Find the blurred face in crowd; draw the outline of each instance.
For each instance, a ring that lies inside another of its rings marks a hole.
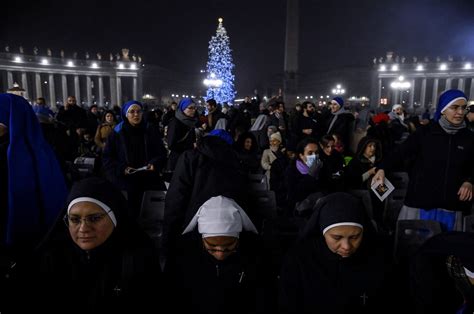
[[[335,142],[333,141],[329,141],[326,145],[322,147],[324,153],[328,156],[330,156],[332,153],[335,146]]]
[[[4,125],[0,123],[0,137],[1,137],[7,134],[8,130],[7,126]]]
[[[252,139],[250,138],[246,138],[244,142],[244,149],[248,151],[250,151],[252,147]]]
[[[273,139],[269,139],[271,140],[269,141],[271,146],[274,147],[279,147],[281,143],[280,141],[274,138]]]
[[[92,114],[97,115],[98,113],[98,108],[96,107],[92,107],[90,111],[91,111]]]
[[[337,226],[328,230],[324,235],[325,240],[329,250],[345,258],[351,256],[360,247],[362,240],[363,235],[363,231],[360,227],[354,226]]]
[[[366,146],[363,153],[366,158],[370,158],[374,156],[375,156],[376,150],[376,144],[373,142],[369,142]]]
[[[175,111],[177,107],[177,104],[176,103],[172,103],[171,106],[172,110],[174,110]]]
[[[315,109],[314,105],[310,103],[308,105],[307,103],[306,112],[310,113],[314,113]]]
[[[244,99],[245,104],[246,103],[250,103],[250,99],[247,95]]]
[[[105,117],[105,121],[108,123],[113,123],[114,121],[114,117],[112,113],[107,113]]]
[[[194,117],[196,112],[196,108],[197,109],[195,104],[192,104],[188,106],[183,112],[186,116],[190,117]]]
[[[400,107],[396,107],[398,108],[394,109],[394,112],[398,115],[403,115],[403,109]]]
[[[311,143],[307,144],[304,149],[304,154],[299,154],[300,159],[306,163],[307,161],[307,156],[309,156],[317,153],[318,152],[318,148],[317,144]]]
[[[331,113],[334,113],[340,110],[341,106],[335,101],[333,99],[329,105],[329,107],[331,111]]]
[[[239,240],[235,237],[225,236],[216,236],[214,237],[207,237],[202,239],[204,249],[216,259],[220,261],[224,260],[228,257],[233,253],[236,252]]]
[[[65,106],[65,109],[67,109],[75,105],[76,105],[76,98],[73,96],[69,96],[67,99]]]
[[[466,116],[469,122],[473,122],[474,120],[474,112],[468,112]]]
[[[206,107],[209,113],[211,113],[215,111],[216,107],[216,106],[209,104],[211,103],[206,103]]]
[[[139,125],[142,120],[143,112],[140,106],[136,104],[133,104],[128,110],[126,115],[127,119],[132,126],[136,126]]]
[[[46,105],[45,104],[45,102],[43,98],[37,98],[36,100],[36,104],[42,106]]]
[[[462,99],[459,99],[452,104],[442,113],[449,122],[454,125],[458,125],[462,123],[466,114],[467,108],[467,104],[466,100]]]
[[[70,235],[73,241],[82,249],[87,251],[95,248],[103,244],[111,235],[114,229],[114,224],[110,218],[101,207],[94,203],[86,201],[74,204],[70,210],[66,221],[68,225]]]

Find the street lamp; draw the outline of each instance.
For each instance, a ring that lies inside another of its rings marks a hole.
[[[214,99],[214,95],[215,89],[219,88],[222,86],[223,82],[222,80],[216,77],[215,73],[211,73],[209,77],[203,80],[203,84],[210,90],[210,97]]]
[[[340,84],[337,84],[336,88],[332,89],[332,94],[337,95],[341,95],[345,93],[345,89],[342,88]]]
[[[403,91],[408,89],[411,87],[411,83],[405,80],[403,76],[399,76],[397,80],[393,81],[390,85],[392,89],[396,90],[396,96],[395,103],[397,102],[398,98],[398,93],[400,93],[400,103],[404,102],[403,101]]]

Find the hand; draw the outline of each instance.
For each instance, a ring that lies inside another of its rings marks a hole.
[[[303,129],[302,132],[308,135],[312,134],[312,129]]]
[[[372,167],[368,172],[370,176],[377,174],[376,173],[377,168],[376,167]]]
[[[129,175],[135,171],[135,168],[131,167],[127,167],[124,172],[126,174],[124,175]]]
[[[459,200],[462,201],[470,201],[472,198],[472,185],[471,183],[466,181],[461,186],[457,194],[458,196],[459,194]]]
[[[155,169],[153,164],[148,164],[147,167],[147,171],[154,171]]]
[[[371,185],[372,185],[376,182],[383,183],[385,178],[385,173],[383,169],[379,169],[375,174],[373,178],[372,177]]]

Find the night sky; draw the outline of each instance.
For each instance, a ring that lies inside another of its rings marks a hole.
[[[197,73],[206,66],[208,42],[217,29],[217,17],[222,17],[229,36],[235,65],[236,85],[240,94],[249,92],[256,86],[280,74],[283,70],[286,0],[242,0],[146,1],[138,0],[125,2],[99,1],[71,1],[42,0],[32,4],[10,1],[2,4],[4,13],[0,22],[0,43],[3,47],[8,43],[15,52],[21,44],[29,54],[36,45],[44,54],[47,47],[53,48],[53,55],[59,55],[59,49],[64,48],[67,57],[75,51],[106,54],[119,52],[121,48],[129,48],[131,54],[141,55],[145,64],[154,64],[183,72]],[[448,54],[467,57],[474,61],[474,0],[398,0],[336,0],[330,1],[300,0],[300,71],[304,73],[347,66],[370,66],[374,56],[383,56],[388,49],[408,57],[415,55],[447,58]]]

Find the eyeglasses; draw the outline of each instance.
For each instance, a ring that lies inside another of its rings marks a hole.
[[[467,109],[467,105],[459,106],[461,105],[452,105],[448,107],[448,109],[453,110],[451,111],[458,112],[460,108],[462,112],[467,112],[468,108]]]
[[[224,246],[218,245],[213,245],[208,242],[207,241],[207,240],[203,238],[203,242],[205,243],[204,248],[207,252],[212,253],[234,253],[237,251],[238,245],[238,239],[237,239],[231,243]],[[224,249],[217,249],[214,247],[220,247]]]
[[[92,214],[82,218],[80,216],[70,215],[64,215],[63,220],[68,227],[76,227],[80,226],[80,225],[83,220],[85,224],[90,227],[95,225],[99,223],[106,215],[107,214]]]
[[[130,115],[137,114],[141,114],[144,112],[141,110],[130,110],[126,113],[128,114],[132,114]]]

